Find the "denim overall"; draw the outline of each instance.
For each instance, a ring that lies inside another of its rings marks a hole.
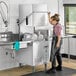
[[[58,40],[58,38],[53,31],[53,36],[52,40],[51,49],[50,61],[52,62],[52,68],[56,68],[56,57],[57,59],[58,65],[61,66],[62,66],[62,60],[60,52],[62,41],[62,40],[61,38],[60,45],[57,49],[56,45]]]

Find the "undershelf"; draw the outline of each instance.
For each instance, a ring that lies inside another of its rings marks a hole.
[[[76,59],[76,55],[70,55],[71,60],[72,59]],[[68,54],[64,54],[66,53],[62,54],[62,57],[67,58],[68,58]]]

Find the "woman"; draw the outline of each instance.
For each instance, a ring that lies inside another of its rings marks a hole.
[[[54,25],[53,26],[53,35],[51,49],[51,55],[50,60],[52,63],[52,68],[48,70],[47,69],[47,73],[53,72],[54,74],[56,71],[57,70],[61,71],[62,69],[62,61],[60,52],[62,41],[61,36],[61,32],[62,28],[60,23],[59,25],[59,19],[60,21],[59,16],[60,15],[56,14],[50,17],[50,13],[48,13],[48,16],[50,24]],[[57,57],[58,66],[56,68],[56,59]]]

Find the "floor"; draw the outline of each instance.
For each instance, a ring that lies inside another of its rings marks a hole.
[[[56,73],[52,73],[51,70],[49,74],[47,73],[44,72],[46,71],[41,71],[32,73],[25,75],[27,74],[21,75],[24,76],[72,76],[76,74],[76,70],[74,69],[69,68],[65,67],[63,67],[63,71],[57,71]]]
[[[33,72],[32,71],[32,67],[28,66],[24,66],[26,67],[21,67],[20,69],[20,67],[7,70],[1,71],[0,72],[0,76],[19,76]],[[76,69],[76,60],[71,60],[70,58],[70,60],[63,58],[63,67],[71,68],[72,69]],[[40,71],[44,70],[44,65],[39,65],[41,66],[37,66],[35,67],[36,71]],[[51,68],[51,64],[49,62],[48,66],[48,70],[50,66]],[[71,76],[76,76],[76,74],[74,75]]]

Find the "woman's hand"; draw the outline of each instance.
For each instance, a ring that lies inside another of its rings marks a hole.
[[[50,12],[48,12],[48,17],[50,17]]]
[[[50,13],[51,12],[48,12],[48,16]]]
[[[48,19],[51,24],[50,19],[50,12],[48,12]]]
[[[60,46],[59,42],[58,44],[57,42],[56,47],[59,48]]]

